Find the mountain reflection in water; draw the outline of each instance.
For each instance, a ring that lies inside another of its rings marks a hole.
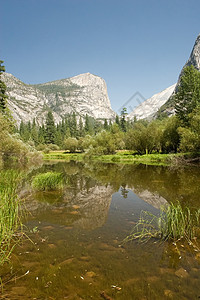
[[[27,194],[25,204],[29,213],[24,222],[26,227],[30,229],[29,235],[33,243],[28,240],[16,247],[12,259],[12,268],[7,264],[0,272],[1,279],[8,278],[3,290],[2,299],[93,299],[102,299],[102,293],[115,300],[134,299],[138,300],[145,299],[159,300],[164,299],[199,299],[199,278],[200,266],[199,253],[194,252],[190,246],[182,243],[179,249],[171,243],[157,243],[153,240],[146,244],[140,244],[135,242],[121,246],[121,242],[130,232],[140,216],[141,210],[146,210],[156,214],[160,206],[168,202],[178,200],[192,207],[199,207],[200,187],[197,183],[200,179],[200,172],[199,168],[186,169],[138,165],[125,165],[93,163],[72,162],[47,162],[40,169],[32,171],[29,177],[30,181],[35,174],[49,171],[62,172],[65,184],[63,190],[48,192],[34,192],[26,185]],[[19,279],[13,278],[13,268]],[[28,271],[27,275],[23,276]]]

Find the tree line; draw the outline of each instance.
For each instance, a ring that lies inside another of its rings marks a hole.
[[[101,131],[109,132],[113,132],[113,124],[115,123],[118,127],[120,131],[125,132],[129,126],[131,122],[127,122],[124,117],[124,111],[120,119],[118,115],[116,117],[115,122],[106,119],[102,121],[97,120],[92,117],[87,115],[83,118],[77,116],[74,111],[72,114],[68,114],[57,125],[55,122],[52,111],[49,111],[46,116],[46,122],[41,126],[37,124],[35,118],[32,123],[30,121],[26,123],[22,121],[20,124],[19,129],[15,129],[20,135],[21,139],[25,142],[35,146],[39,150],[44,150],[46,145],[51,150],[63,149],[67,149],[69,144],[69,150],[83,148],[78,146],[84,139],[88,141],[88,137],[94,137],[98,135]],[[76,146],[70,147],[71,144],[77,145]]]
[[[84,117],[77,116],[75,112],[66,116],[62,121],[56,124],[52,112],[48,110],[45,123],[39,127],[35,119],[31,122],[26,123],[22,121],[19,128],[15,128],[15,133],[19,136],[22,141],[39,150],[45,151],[63,149],[71,152],[80,151],[98,155],[105,154],[113,154],[118,150],[127,149],[139,154],[158,153],[166,153],[182,151],[198,152],[200,149],[200,72],[192,66],[187,66],[184,70],[177,93],[173,97],[172,101],[174,102],[175,115],[171,117],[167,117],[167,115],[163,115],[151,121],[143,120],[135,120],[131,121],[126,118],[126,108],[123,109],[120,116],[116,116],[115,120],[110,120],[99,121],[87,115]],[[7,115],[7,109],[6,102],[7,98],[5,85],[0,79],[0,111],[2,115]],[[5,70],[0,60],[0,76]]]

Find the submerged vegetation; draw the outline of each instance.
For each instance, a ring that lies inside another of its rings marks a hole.
[[[16,232],[19,231],[22,225],[19,217],[20,201],[17,195],[17,190],[20,182],[23,176],[17,171],[10,170],[8,171],[1,171],[0,174],[0,265],[2,265],[9,257],[15,245],[19,238],[19,234],[16,239]]]
[[[139,220],[133,229],[131,234],[125,238],[124,242],[128,242],[137,239],[141,241],[146,241],[152,238],[158,238],[162,240],[171,240],[176,241],[179,239],[185,239],[191,241],[197,234],[199,230],[200,222],[200,209],[195,211],[191,211],[189,207],[182,207],[179,201],[175,204],[172,203],[161,208],[159,216],[154,215],[147,211],[142,211]]]
[[[47,191],[61,189],[63,186],[63,177],[61,173],[50,172],[46,172],[48,173],[39,174],[34,177],[32,182],[32,186],[35,190],[40,191]]]

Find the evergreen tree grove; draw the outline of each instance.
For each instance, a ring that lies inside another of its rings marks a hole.
[[[0,111],[3,113],[5,113],[6,109],[6,104],[7,98],[6,91],[6,87],[5,83],[1,80],[1,76],[4,71],[5,73],[5,67],[1,64],[5,61],[0,60]]]
[[[184,125],[187,125],[189,121],[189,115],[199,104],[200,106],[200,72],[195,69],[193,65],[185,67],[183,75],[181,78],[180,83],[177,94],[173,97],[175,97],[175,110],[177,117],[181,120]]]

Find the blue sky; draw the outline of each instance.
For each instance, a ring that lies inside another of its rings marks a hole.
[[[1,13],[0,24],[1,41],[0,46],[0,59],[4,60],[6,70],[26,83],[41,83],[58,79],[70,77],[87,72],[103,77],[106,81],[112,108],[116,111],[137,91],[147,98],[175,83],[182,67],[189,57],[196,38],[200,31],[200,0],[194,0],[119,0],[0,0],[0,9]]]

